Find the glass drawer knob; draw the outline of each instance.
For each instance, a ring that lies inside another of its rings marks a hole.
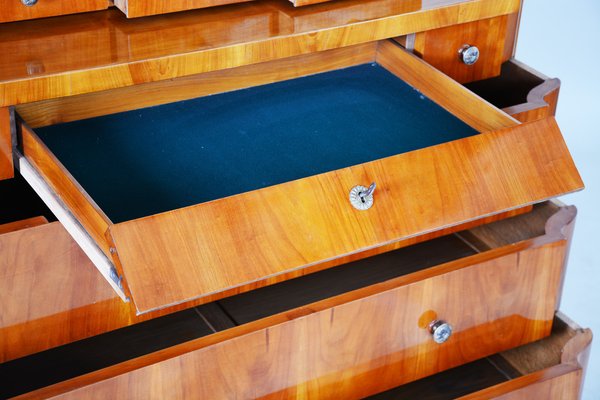
[[[349,196],[350,202],[355,209],[359,210],[366,210],[372,207],[374,201],[373,196],[376,186],[374,182],[367,188],[361,185],[354,186],[351,190]]]
[[[478,60],[480,55],[480,50],[475,46],[473,46],[466,44],[459,49],[459,56],[462,62],[467,65],[471,65],[475,64]]]
[[[453,330],[452,326],[446,322],[441,320],[433,320],[429,326],[429,330],[432,335],[434,341],[439,344],[446,342],[452,334]]]
[[[21,0],[22,4],[29,7],[30,6],[35,6],[33,5],[37,4],[38,0]]]

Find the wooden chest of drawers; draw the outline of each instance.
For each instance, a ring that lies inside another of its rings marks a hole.
[[[412,2],[339,1],[297,9],[283,0],[272,0],[128,20],[117,10],[0,25],[0,50],[14,56],[0,63],[0,238],[0,375],[4,380],[0,397],[143,398],[414,398],[416,392],[444,398],[526,398],[536,392],[557,398],[578,398],[592,334],[557,313],[576,210],[551,199],[584,187],[554,118],[560,83],[512,59],[520,7],[519,1]],[[201,7],[192,2],[162,6],[131,0],[115,3],[132,17]],[[443,393],[444,382],[464,382]],[[93,53],[79,44],[98,42]],[[55,53],[65,42],[69,51]]]

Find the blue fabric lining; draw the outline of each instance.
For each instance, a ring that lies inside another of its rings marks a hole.
[[[478,133],[389,72],[375,63],[358,66],[247,89],[143,109],[41,128],[36,131],[46,144],[110,218],[116,223],[208,201],[466,137]]]

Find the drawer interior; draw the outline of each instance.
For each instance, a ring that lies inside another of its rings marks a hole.
[[[0,225],[7,224],[38,217],[43,217],[48,221],[56,221],[55,217],[45,204],[26,181],[18,174],[13,178],[5,180],[0,180]]]
[[[528,96],[532,90],[543,83],[548,78],[525,67],[520,63],[510,60],[502,64],[500,76],[465,84],[465,87],[482,97],[499,108],[505,108],[528,102]]]
[[[319,272],[168,315],[1,364],[0,373],[5,384],[0,385],[0,397],[8,397],[27,392],[110,366],[191,340],[280,313],[288,311],[364,287],[423,270],[494,247],[491,237],[497,237],[496,243],[500,246],[507,242],[513,243],[544,235],[545,222],[560,209],[552,203],[544,203],[535,207],[531,212],[478,228],[485,231],[470,230],[442,237]],[[480,236],[487,237],[488,246],[483,246],[474,239]]]
[[[378,64],[365,64],[296,79],[149,108],[40,128],[35,132],[114,224],[319,174],[474,135],[476,131]]]

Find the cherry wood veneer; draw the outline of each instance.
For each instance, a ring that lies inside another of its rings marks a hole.
[[[495,131],[375,161],[202,204],[117,224],[111,222],[25,124],[21,126],[24,153],[106,254],[113,259],[120,275],[125,276],[125,291],[132,297],[138,311],[142,313],[192,301],[209,301],[330,267],[341,258],[398,242],[430,232],[527,205],[581,188],[582,184],[554,121],[550,119],[519,126],[516,120],[495,108],[413,55],[386,41],[377,46],[376,61],[479,131]],[[359,183],[376,181],[380,188],[376,206],[364,213],[357,212],[347,204],[348,189]],[[430,199],[440,199],[425,208],[412,193],[431,193]],[[212,273],[196,267],[198,259],[210,266]],[[178,227],[176,236],[168,227]],[[211,235],[196,235],[209,230]],[[355,56],[346,60],[354,64]],[[249,80],[242,85],[253,85]]]
[[[23,4],[21,0],[4,0],[0,9],[0,23],[48,17],[69,14],[79,13],[105,9],[112,3],[108,0],[39,0],[34,6],[27,6]]]
[[[476,0],[463,2],[448,0],[431,2],[386,0],[356,0],[326,3],[307,10],[295,9],[284,1],[268,0],[257,2],[153,17],[129,21],[117,10],[111,9],[93,14],[77,15],[45,20],[27,21],[2,27],[0,34],[0,51],[4,56],[0,62],[0,106],[13,105],[158,81],[353,45],[435,28],[518,12],[519,1]],[[79,46],[65,47],[68,43],[84,44]],[[31,57],[22,59],[27,52]]]
[[[241,3],[251,0],[171,0],[167,1],[159,0],[114,0],[114,5],[126,14],[128,18],[139,17],[169,13],[187,10],[210,7],[234,3]]]
[[[117,395],[138,398],[158,398],[169,396],[197,398],[266,397],[287,397],[358,398],[379,392],[442,370],[546,336],[550,331],[566,253],[575,213],[572,207],[558,209],[550,204],[523,215],[536,232],[545,215],[552,214],[546,225],[545,234],[363,288],[239,326],[31,393],[28,397],[58,395],[63,398],[111,397]],[[433,318],[446,319],[454,325],[455,332],[449,341],[441,345],[435,345],[425,327]],[[509,235],[499,222],[500,235]]]
[[[11,111],[8,107],[2,107],[0,110],[0,180],[5,179],[12,178],[14,174],[12,142],[12,134]]]
[[[504,60],[504,47],[506,43],[500,39],[511,35],[507,32],[509,16],[504,16],[488,19],[417,33],[414,39],[414,51],[431,65],[450,76],[458,82],[464,83],[496,76],[500,74],[501,65]],[[479,60],[473,65],[465,65],[459,57],[459,50],[464,45],[478,46],[480,53]]]

